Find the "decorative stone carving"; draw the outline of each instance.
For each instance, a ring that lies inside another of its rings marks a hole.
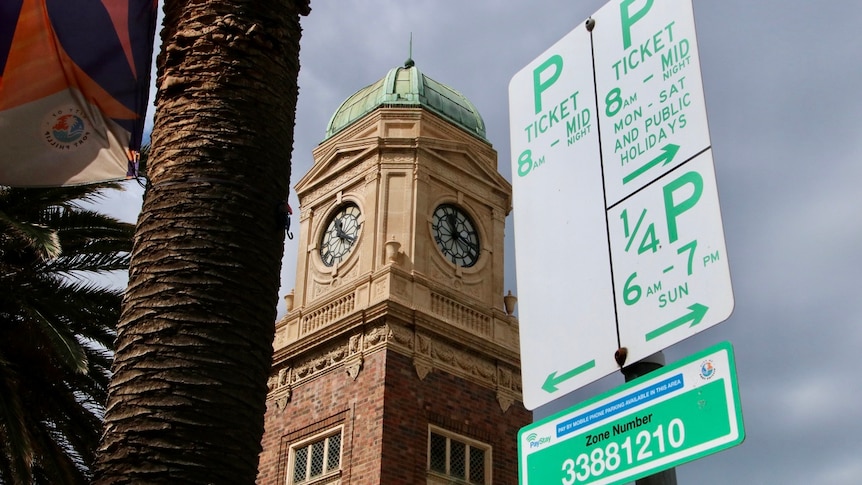
[[[397,264],[401,243],[395,240],[395,236],[392,236],[392,239],[388,241],[384,244],[385,253],[385,257],[386,261],[390,263]]]
[[[514,402],[514,400],[511,396],[498,392],[497,395],[497,400],[504,414]]]
[[[348,354],[348,350],[346,345],[339,345],[329,353],[330,358],[333,363],[339,362],[345,359]]]
[[[386,293],[388,289],[388,279],[382,279],[375,282],[374,285],[374,293],[376,297],[383,297]]]
[[[291,290],[288,294],[284,295],[284,299],[286,304],[286,308],[287,312],[293,311],[295,293],[294,289],[291,289]]]
[[[342,341],[340,345],[336,345],[321,353],[310,356],[305,360],[296,364],[289,378],[285,377],[292,385],[299,381],[313,376],[319,374],[332,368],[346,359],[349,354],[348,341]]]
[[[317,281],[313,281],[312,286],[312,293],[314,296],[316,298],[329,292],[332,288],[332,284],[324,284]]]
[[[276,408],[279,412],[283,412],[286,408],[288,403],[289,403],[292,396],[292,392],[289,388],[284,394],[276,398],[275,401]]]
[[[427,363],[420,361],[414,359],[414,367],[420,380],[424,380],[425,378],[430,372],[433,368],[433,366]]]
[[[361,344],[362,336],[361,334],[358,334],[350,336],[348,348],[349,348],[349,354],[355,354],[361,351]]]
[[[450,365],[454,365],[455,361],[455,353],[451,347],[441,344],[438,342],[433,342],[431,349],[431,355],[436,359],[445,364]]]
[[[345,363],[345,369],[348,375],[354,380],[357,378],[362,368],[364,362],[363,357],[359,356],[351,361]]]
[[[393,343],[411,350],[413,349],[413,333],[410,329],[397,325],[389,325],[389,332],[387,336],[387,340]]]
[[[389,157],[388,156],[384,162],[395,165],[399,165],[412,164],[414,160],[412,153],[408,154],[401,152]]]
[[[269,392],[277,391],[278,390],[289,384],[289,368],[284,367],[279,370],[277,374],[273,374],[268,378],[267,385]]]
[[[500,386],[508,389],[512,389],[512,373],[510,369],[501,367],[499,370],[498,381]]]
[[[369,330],[366,334],[364,341],[365,347],[363,348],[367,349],[374,346],[379,344],[384,341],[387,333],[387,329],[385,325],[382,326],[376,327]]]
[[[473,357],[473,363],[475,371],[479,376],[483,378],[492,382],[496,383],[497,380],[496,375],[496,369],[494,365],[486,360]]]
[[[517,303],[517,297],[512,294],[511,290],[509,290],[507,295],[504,296],[504,305],[505,311],[507,315],[513,315],[516,303]]]
[[[424,355],[430,356],[431,352],[431,339],[427,336],[419,334],[416,335],[417,347],[417,353]]]
[[[288,366],[281,369],[269,379],[270,398],[275,400],[280,410],[289,400],[284,400],[285,393],[291,392],[291,387],[324,373],[342,367],[351,379],[356,380],[363,369],[365,352],[374,351],[384,345],[412,358],[415,371],[419,379],[423,380],[436,368],[468,379],[487,388],[496,390],[498,401],[504,412],[516,401],[521,399],[521,381],[516,367],[511,367],[489,355],[469,349],[448,340],[442,335],[418,333],[410,326],[389,321],[353,334],[341,337],[338,344],[320,348]],[[483,321],[483,315],[467,307],[457,308],[447,305],[444,312],[451,318],[468,316],[467,320],[472,323],[466,327],[479,334],[484,333],[474,326]]]
[[[309,375],[311,370],[311,366],[307,364],[298,366],[293,370],[295,371],[292,375],[292,379],[293,383],[294,383],[303,378]]]
[[[270,376],[267,383],[269,390],[271,399],[273,399],[276,407],[279,411],[283,411],[286,406],[289,402],[292,394],[292,389],[289,384],[291,369],[288,367],[284,367],[279,369],[278,373]]]
[[[431,340],[431,356],[434,360],[435,366],[439,364],[442,368],[446,368],[484,383],[489,387],[493,386],[497,383],[496,367],[490,360],[476,356],[464,350],[458,349],[439,341]]]

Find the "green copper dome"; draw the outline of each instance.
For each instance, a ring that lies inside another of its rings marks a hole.
[[[412,60],[408,59],[403,67],[391,69],[384,78],[360,90],[345,100],[332,116],[326,131],[326,138],[330,137],[362,117],[380,107],[421,107],[429,110],[476,136],[485,139],[486,134],[484,122],[474,105],[465,97],[453,89],[428,77],[420,72]]]

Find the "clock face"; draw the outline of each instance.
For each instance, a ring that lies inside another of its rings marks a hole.
[[[361,226],[359,219],[361,212],[356,204],[348,204],[338,209],[330,218],[320,239],[320,256],[324,266],[331,267],[343,261],[347,257],[359,238]]]
[[[432,216],[432,231],[438,247],[446,259],[455,264],[462,267],[471,267],[476,263],[479,257],[480,249],[479,237],[474,224],[468,215],[457,207],[449,204],[444,204],[437,207]]]

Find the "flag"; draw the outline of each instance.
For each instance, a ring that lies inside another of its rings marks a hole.
[[[136,175],[133,153],[140,148],[148,97],[158,0],[1,0],[0,5],[0,185],[21,186],[62,186],[121,179]]]

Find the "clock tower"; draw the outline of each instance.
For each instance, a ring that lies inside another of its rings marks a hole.
[[[484,121],[470,101],[451,88],[428,77],[409,60],[381,79],[350,96],[332,116],[323,142],[313,151],[314,166],[295,186],[301,204],[296,286],[286,297],[289,313],[277,323],[258,484],[517,484],[517,431],[532,420],[521,402],[518,321],[513,315],[514,296],[504,294],[503,242],[505,218],[511,208],[511,185],[497,172],[497,154],[485,136]]]

